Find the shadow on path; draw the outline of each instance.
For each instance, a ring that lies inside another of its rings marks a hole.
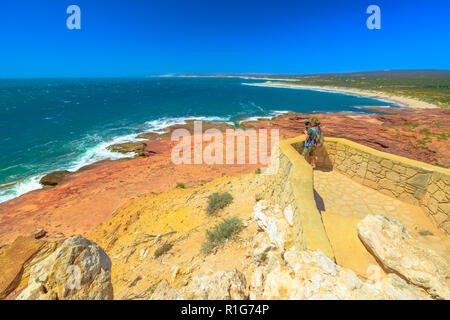
[[[326,211],[325,208],[324,200],[323,199],[315,189],[314,190],[314,197],[316,204],[316,206],[320,212],[322,212]]]

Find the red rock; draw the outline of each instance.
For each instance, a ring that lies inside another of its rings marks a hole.
[[[230,176],[253,172],[261,165],[174,165],[171,160],[171,149],[175,145],[166,134],[159,139],[145,141],[145,151],[150,157],[128,160],[104,160],[83,168],[72,174],[65,177],[63,182],[52,188],[33,191],[15,199],[0,204],[0,245],[10,242],[20,235],[32,233],[37,223],[46,228],[48,240],[59,239],[56,235],[60,231],[66,235],[79,234],[86,236],[93,228],[106,219],[128,200],[145,193],[158,193],[170,190],[179,182],[184,182],[188,188],[198,185],[205,181],[226,175]],[[394,114],[353,114],[349,113],[321,114],[314,115],[320,119],[325,136],[342,137],[382,151],[433,164],[450,166],[450,140],[438,140],[437,135],[450,133],[450,110],[441,109],[414,110],[406,108],[396,108]],[[299,113],[286,115],[270,121],[246,122],[246,127],[263,128],[280,128],[280,138],[285,138],[302,135],[304,130],[304,121],[313,115]],[[422,148],[417,141],[426,137],[424,129],[429,129],[432,141]],[[204,130],[217,124],[203,125]],[[168,131],[183,127],[178,125]],[[192,129],[192,123],[188,123],[188,129]]]
[[[39,239],[45,236],[47,232],[43,229],[37,229],[31,233],[31,237],[36,238],[34,239]]]

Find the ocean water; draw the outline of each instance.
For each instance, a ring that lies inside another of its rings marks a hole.
[[[136,140],[135,135],[142,132],[157,132],[172,124],[183,123],[187,119],[200,118],[206,121],[225,121],[238,123],[243,120],[259,117],[270,117],[287,111],[308,112],[332,112],[341,111],[364,112],[359,106],[385,106],[393,104],[384,101],[336,93],[250,86],[244,84],[263,81],[239,78],[123,78],[119,79],[0,79],[0,203],[40,187],[39,180],[43,175],[56,170],[76,170],[88,164],[108,158],[116,159],[127,156],[110,152],[105,149],[110,144]]]

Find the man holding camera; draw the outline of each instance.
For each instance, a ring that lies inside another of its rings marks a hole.
[[[304,132],[306,137],[305,138],[305,144],[302,156],[304,156],[307,162],[314,168],[316,167],[315,160],[316,142],[315,144],[316,137],[319,131],[321,134],[320,121],[316,118],[311,118],[310,120],[305,122],[305,128]]]

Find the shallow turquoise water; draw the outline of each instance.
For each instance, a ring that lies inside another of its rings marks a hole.
[[[385,106],[390,104],[383,101],[343,94],[305,90],[248,86],[243,84],[260,81],[236,78],[149,78],[123,79],[50,79],[0,80],[0,203],[39,187],[38,180],[42,175],[55,170],[74,170],[93,162],[108,158],[118,158],[124,156],[109,152],[105,149],[109,144],[132,140],[136,133],[160,130],[171,124],[184,122],[185,118],[200,117],[208,121],[237,121],[252,117],[275,115],[279,111],[315,112],[329,112],[344,111],[363,112],[357,106]]]

